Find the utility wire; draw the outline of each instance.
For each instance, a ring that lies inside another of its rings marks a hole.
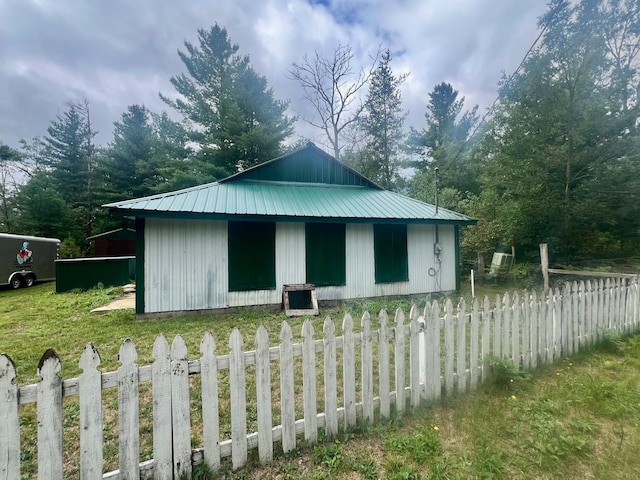
[[[559,6],[549,17],[542,27],[542,28],[539,34],[527,51],[515,71],[510,75],[505,84],[504,88],[508,87],[511,82],[521,69],[529,56],[536,46],[544,34],[559,8]],[[493,111],[500,98],[500,94],[498,94],[493,102],[469,136],[466,142],[470,142],[478,130],[485,122],[487,118]]]

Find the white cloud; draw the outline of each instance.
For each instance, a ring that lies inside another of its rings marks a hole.
[[[327,0],[320,1],[300,0],[244,0],[212,2],[208,0],[153,0],[94,2],[21,0],[13,2],[0,2],[0,16],[3,20],[0,36],[0,92],[0,142],[17,145],[18,140],[46,134],[46,127],[64,107],[65,102],[76,97],[86,97],[89,101],[101,144],[110,141],[112,125],[131,103],[143,103],[154,112],[167,109],[157,93],[173,94],[170,78],[185,71],[177,55],[185,40],[196,42],[198,28],[208,28],[216,23],[226,28],[232,41],[240,46],[241,53],[250,55],[254,68],[267,79],[278,98],[291,101],[291,112],[309,112],[298,85],[287,76],[291,64],[316,51],[328,57],[339,43],[352,46],[355,70],[370,63],[370,55],[381,45],[392,50],[394,73],[411,73],[402,88],[405,109],[410,111],[408,124],[421,128],[428,94],[437,83],[448,81],[466,97],[468,107],[478,103],[483,110],[494,100],[500,73],[513,71],[537,35],[536,20],[546,9],[546,0],[515,2],[511,0]],[[296,134],[317,138],[321,133],[299,122]]]

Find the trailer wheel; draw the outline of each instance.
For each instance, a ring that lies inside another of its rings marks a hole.
[[[31,287],[33,286],[35,282],[35,278],[34,275],[30,274],[24,278],[24,283],[26,287]]]
[[[17,289],[21,287],[23,282],[22,281],[22,276],[20,275],[15,275],[11,278],[10,282],[10,286],[14,289]]]

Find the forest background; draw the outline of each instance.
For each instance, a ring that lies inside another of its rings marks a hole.
[[[640,9],[638,0],[553,0],[538,22],[540,36],[516,71],[500,79],[495,103],[481,116],[453,86],[443,81],[425,94],[423,128],[405,128],[406,111],[399,88],[408,76],[393,73],[391,53],[382,45],[373,53],[370,68],[354,70],[350,46],[339,44],[330,58],[311,51],[285,73],[297,82],[314,115],[302,119],[321,130],[326,151],[380,185],[432,204],[437,197],[439,206],[464,213],[479,221],[462,232],[463,255],[469,264],[479,251],[488,254],[515,245],[519,260],[537,262],[538,244],[548,242],[553,263],[569,263],[595,259],[636,258],[640,256]],[[81,99],[68,102],[41,137],[20,140],[20,149],[7,146],[16,139],[0,139],[0,231],[63,238],[61,253],[65,257],[89,254],[86,237],[127,225],[127,219],[112,217],[102,204],[212,182],[305,145],[309,139],[294,136],[295,118],[287,115],[288,102],[276,98],[265,77],[257,73],[223,26],[215,24],[209,30],[198,30],[198,41],[178,52],[186,70],[170,79],[177,92],[163,97],[169,111],[152,112],[142,105],[130,105],[113,126],[113,138],[107,145],[96,145],[89,101]]]

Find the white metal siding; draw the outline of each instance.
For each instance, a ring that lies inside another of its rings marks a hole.
[[[438,289],[432,291],[454,291],[456,288],[456,282],[455,233],[455,227],[452,225],[439,226],[439,241],[443,246],[443,250],[441,256],[441,266],[440,285]]]
[[[455,242],[454,227],[450,225],[439,226],[438,241],[442,246],[442,250],[439,256],[439,262],[434,247],[436,242],[435,225],[409,225],[407,234],[408,240],[408,250],[410,289],[411,294],[445,291],[455,290],[456,283],[455,254]]]
[[[227,222],[221,221],[156,219],[148,218],[145,227],[145,312],[157,312],[223,308],[227,306],[228,276]]]
[[[238,292],[228,292],[228,247],[227,222],[217,221],[171,220],[147,218],[145,235],[145,312],[194,310],[253,305],[278,304],[282,302],[282,285],[306,283],[305,224],[301,223],[284,222],[276,224],[276,289]],[[434,253],[435,229],[434,225],[409,225],[407,231],[409,281],[379,284],[375,283],[373,224],[346,224],[346,286],[317,287],[318,300],[336,300],[368,297],[402,295],[454,290],[456,285],[455,246],[454,225],[439,226],[439,241],[443,246],[439,263]]]
[[[305,223],[284,222],[276,224],[276,243],[275,247],[276,263],[276,290],[229,292],[229,306],[238,306],[272,304],[282,303],[282,285],[287,284],[301,284],[306,282],[306,272]]]
[[[336,300],[354,298],[416,294],[454,290],[456,282],[455,273],[455,244],[454,227],[450,225],[439,226],[439,241],[443,246],[439,263],[434,253],[435,235],[435,225],[408,225],[407,234],[409,281],[375,284],[375,275],[373,228],[372,224],[348,224],[346,230],[346,251],[347,285],[343,287],[321,287],[317,289],[318,300]]]

